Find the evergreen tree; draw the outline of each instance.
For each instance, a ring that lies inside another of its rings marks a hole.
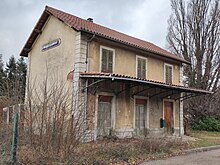
[[[7,77],[5,82],[6,84],[6,96],[13,99],[15,102],[18,98],[18,89],[19,85],[17,79],[17,67],[16,60],[14,56],[11,56],[8,63],[6,63],[6,71]]]
[[[2,58],[2,54],[0,54],[0,96],[3,96],[4,95],[5,85],[4,81],[6,74],[5,76],[4,65]]]
[[[14,56],[12,56],[9,58],[9,62],[7,63],[6,64],[6,68],[7,78],[11,80],[15,80],[17,75],[17,71],[16,68],[17,70],[16,60]]]
[[[24,101],[25,92],[26,78],[27,66],[23,57],[19,58],[16,62],[16,60],[14,56],[11,56],[9,59],[8,63],[6,63],[6,67],[5,71],[6,75],[5,81],[6,87],[5,92],[7,97],[11,99],[15,102],[20,103]]]
[[[23,57],[20,57],[17,62],[16,65],[17,63],[17,75],[20,87],[19,91],[20,91],[22,101],[23,99],[24,101],[25,93],[26,80],[27,68],[27,63],[26,65],[25,61]]]

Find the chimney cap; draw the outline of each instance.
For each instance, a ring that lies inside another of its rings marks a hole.
[[[93,18],[87,18],[87,21],[93,22]]]

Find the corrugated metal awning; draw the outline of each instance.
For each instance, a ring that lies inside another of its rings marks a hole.
[[[121,81],[130,82],[134,82],[142,84],[145,84],[152,87],[166,89],[174,91],[183,92],[199,95],[207,94],[211,94],[214,93],[206,90],[193,88],[192,88],[184,86],[179,85],[169,84],[161,82],[149,80],[141,78],[134,77],[130,76],[117,74],[111,73],[81,73],[80,76],[82,78],[86,78],[103,79],[108,79],[112,81]]]

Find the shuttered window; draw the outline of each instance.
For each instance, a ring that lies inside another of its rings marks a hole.
[[[101,52],[102,54],[101,59],[102,57],[101,61],[102,65],[101,63],[101,72],[103,72],[112,73],[113,71],[113,51],[111,50],[107,50],[109,49],[102,48]]]
[[[173,74],[173,69],[172,65],[166,65],[165,63],[165,82],[171,84],[172,84]]]
[[[146,79],[146,59],[142,58],[139,58],[138,56],[137,61],[137,76],[138,78],[142,78]]]

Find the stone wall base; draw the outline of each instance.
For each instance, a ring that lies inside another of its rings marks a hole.
[[[123,139],[124,138],[129,138],[133,137],[134,129],[130,128],[127,128],[123,129],[117,129],[114,131],[114,135],[115,135],[119,138]]]
[[[152,137],[156,138],[155,137],[159,138],[168,136],[179,137],[183,136],[184,134],[183,128],[179,129],[180,128],[176,128],[174,129],[172,134],[169,134],[167,133],[165,128],[148,128],[150,129],[146,129],[145,134],[141,137],[145,136],[150,138]],[[116,129],[113,131],[113,135],[114,135],[121,139],[135,137],[137,137],[137,135],[134,129],[132,128],[125,128],[123,129]],[[96,131],[92,130],[89,130],[85,132],[85,136],[84,136],[82,141],[85,142],[93,141],[97,140],[97,138]]]

